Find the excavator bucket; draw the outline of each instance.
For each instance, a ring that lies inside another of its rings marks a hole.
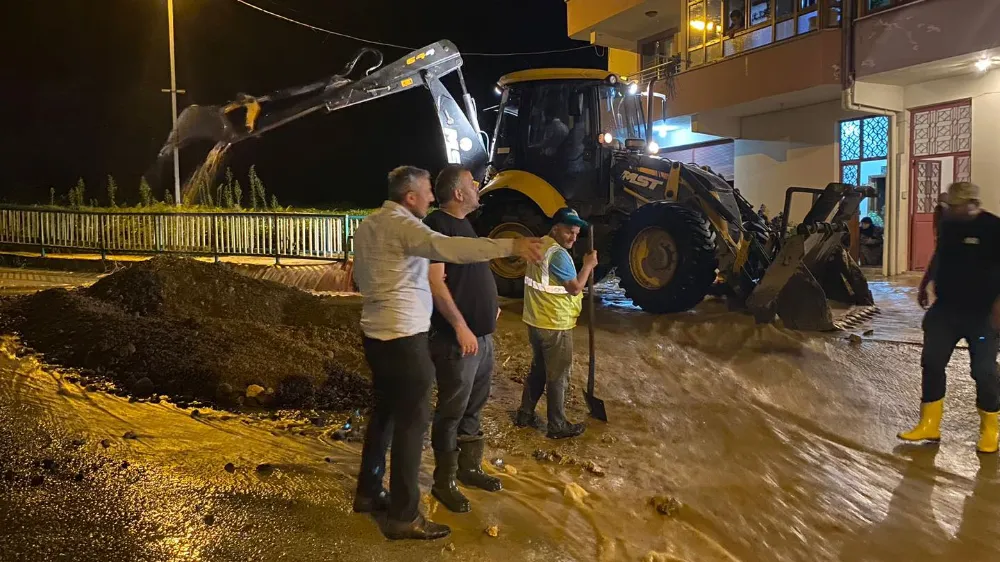
[[[747,301],[747,307],[758,322],[771,322],[777,316],[788,328],[811,331],[829,331],[843,328],[848,324],[877,313],[873,297],[864,274],[848,253],[843,243],[849,221],[857,215],[861,200],[872,195],[870,188],[857,188],[845,184],[831,183],[826,189],[790,188],[786,194],[786,218],[791,195],[797,192],[812,193],[819,196],[795,233],[783,241],[772,263]]]

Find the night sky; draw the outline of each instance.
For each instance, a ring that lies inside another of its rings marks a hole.
[[[6,3],[0,29],[0,84],[3,88],[0,139],[0,194],[7,203],[45,203],[53,186],[60,197],[82,176],[87,184],[87,196],[106,202],[105,178],[112,173],[119,184],[118,201],[137,202],[139,178],[149,170],[170,129],[170,96],[159,90],[169,87],[166,0],[36,0]],[[282,204],[323,207],[346,203],[373,207],[383,200],[386,172],[397,164],[414,164],[435,171],[446,163],[431,99],[422,88],[329,114],[309,117],[234,148],[227,162],[244,181],[247,167],[254,163],[269,193],[276,192]],[[188,90],[178,104],[222,104],[242,92],[259,95],[280,88],[307,83],[336,73],[362,44],[286,23],[230,0],[175,0],[178,87]],[[326,29],[417,48],[441,39],[452,39],[462,52],[517,52],[569,48],[584,45],[567,37],[564,0],[520,0],[405,2],[394,0],[248,0],[261,7]],[[539,56],[495,57],[465,56],[464,73],[481,109],[497,104],[493,86],[501,74],[525,68],[551,66],[606,67],[605,53],[589,49]],[[171,184],[169,167],[162,168],[162,178],[149,177],[158,199]],[[381,47],[387,64],[407,53],[400,49]],[[481,124],[492,134],[493,118],[480,114]],[[457,98],[457,79],[452,75],[444,80]]]

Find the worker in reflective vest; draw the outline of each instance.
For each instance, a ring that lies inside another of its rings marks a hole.
[[[523,320],[527,325],[533,356],[530,372],[524,383],[521,403],[515,418],[515,424],[520,427],[541,427],[542,421],[535,413],[535,408],[544,391],[547,395],[547,437],[554,439],[574,437],[583,433],[585,428],[582,423],[569,423],[565,416],[565,391],[571,374],[573,351],[573,331],[582,307],[582,292],[598,260],[596,251],[588,252],[583,258],[583,265],[578,273],[569,252],[578,238],[581,229],[589,226],[573,209],[564,208],[554,213],[552,230],[543,238],[544,258],[540,264],[528,264],[524,280]]]

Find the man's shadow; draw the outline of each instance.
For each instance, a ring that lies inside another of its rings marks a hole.
[[[948,558],[956,560],[996,560],[1000,555],[1000,480],[998,480],[998,469],[1000,461],[997,454],[983,455],[979,454],[979,467],[976,474],[972,492],[966,499],[963,506],[961,524],[954,538],[949,545]]]
[[[939,445],[916,445],[904,444],[896,447],[893,451],[896,455],[910,459],[902,472],[902,482],[894,489],[885,518],[847,540],[838,559],[847,562],[939,559],[949,548],[949,538],[946,532],[935,520],[931,500],[937,478],[934,462],[939,450]]]

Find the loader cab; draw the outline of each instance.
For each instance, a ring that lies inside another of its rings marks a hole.
[[[501,96],[490,161],[494,171],[517,170],[529,172],[546,180],[569,202],[608,200],[613,149],[623,147],[627,140],[644,139],[645,131],[642,98],[633,87],[620,83],[616,76],[606,71],[575,69],[540,69],[513,73],[502,78],[498,85]]]

